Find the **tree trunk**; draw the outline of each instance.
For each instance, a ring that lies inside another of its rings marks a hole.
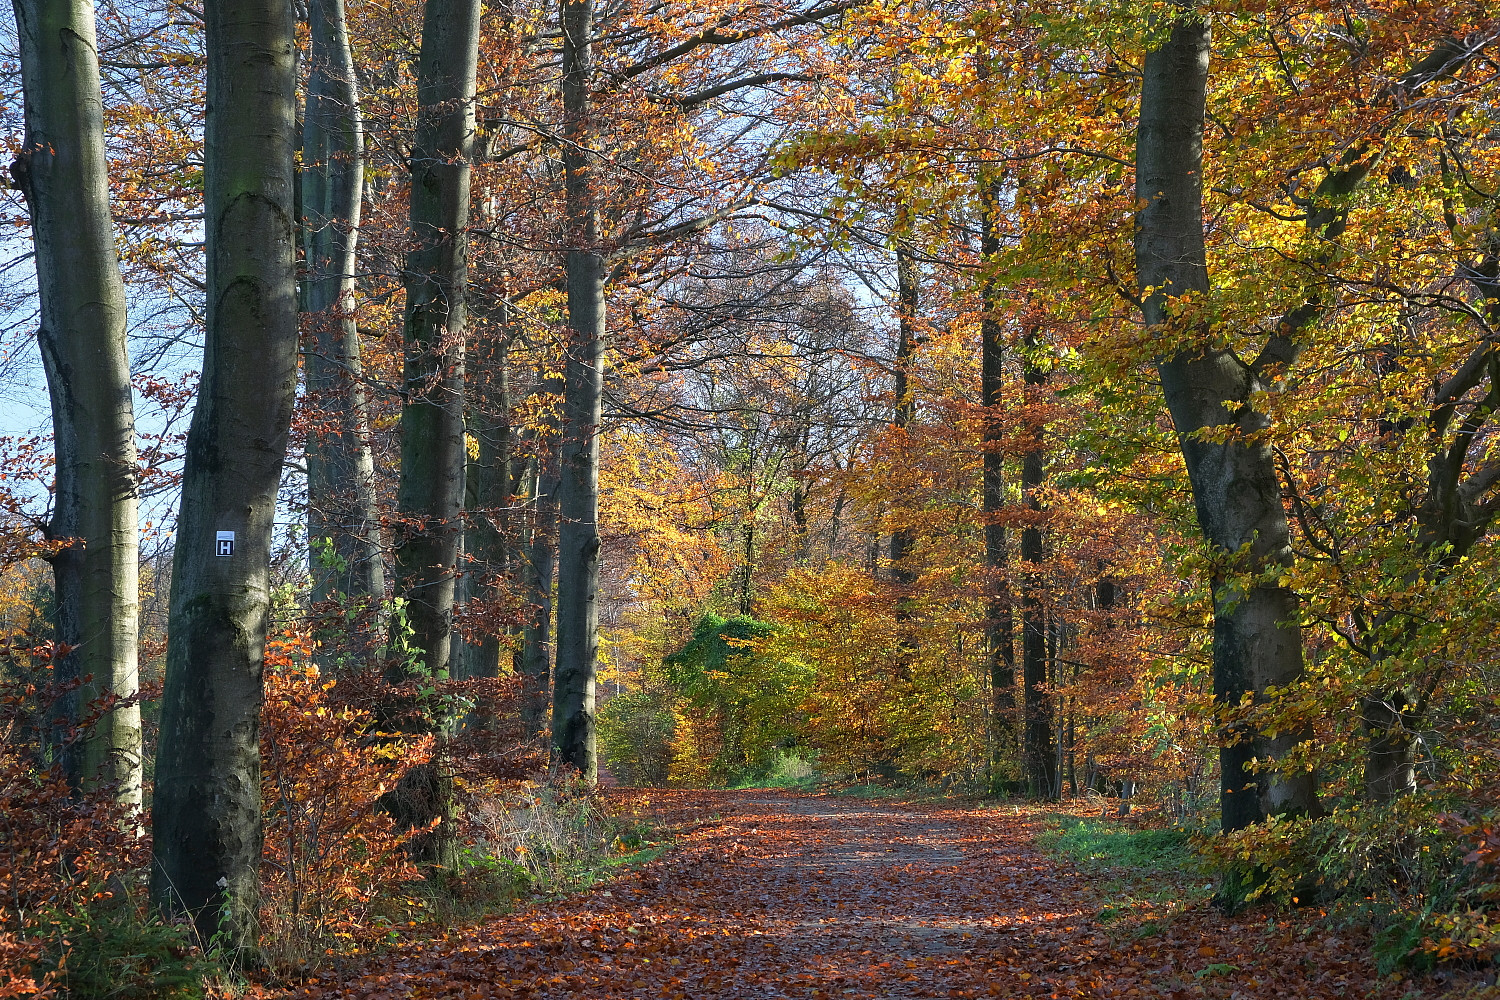
[[[1048,692],[1048,618],[1041,599],[1039,574],[1045,551],[1040,523],[1042,514],[1038,492],[1045,478],[1044,424],[1030,414],[1027,419],[1028,439],[1022,465],[1022,489],[1029,518],[1022,531],[1020,556],[1023,563],[1022,652],[1024,703],[1023,761],[1031,796],[1043,798],[1054,797],[1058,784],[1058,769],[1054,743],[1052,698]],[[1033,410],[1039,404],[1039,389],[1047,383],[1046,373],[1039,368],[1033,356],[1036,345],[1034,336],[1027,336],[1024,380],[1028,390],[1028,406]]]
[[[310,40],[306,108],[303,121],[301,188],[305,266],[302,309],[311,316],[304,363],[307,401],[317,418],[307,437],[308,530],[313,601],[383,599],[385,583],[379,516],[359,339],[354,312],[356,249],[363,191],[364,139],[357,86],[342,0],[312,0],[308,5]]]
[[[600,540],[598,532],[598,472],[605,333],[605,267],[588,153],[593,19],[593,0],[560,0],[563,44],[561,88],[567,139],[563,149],[568,250],[566,262],[569,329],[564,374],[563,427],[560,464],[556,667],[552,728],[553,744],[561,762],[575,767],[590,784],[597,779],[595,706],[598,642],[598,588]]]
[[[1262,388],[1253,369],[1227,350],[1213,348],[1208,322],[1191,314],[1209,293],[1202,215],[1202,140],[1211,35],[1206,21],[1187,16],[1171,24],[1169,37],[1146,57],[1137,150],[1136,261],[1146,323],[1182,348],[1158,360],[1159,372],[1191,482],[1200,527],[1223,561],[1214,581],[1214,693],[1221,710],[1233,711],[1247,691],[1262,699],[1270,686],[1288,687],[1301,677],[1303,663],[1297,596],[1267,571],[1291,562],[1289,535],[1271,450],[1262,437],[1269,421],[1252,407],[1253,393]],[[1317,811],[1316,782],[1312,773],[1250,772],[1251,759],[1279,760],[1308,736],[1300,731],[1260,737],[1241,726],[1228,728],[1221,738],[1221,810],[1224,830],[1239,829],[1271,814]],[[1198,434],[1207,428],[1228,431],[1205,439]],[[1186,309],[1178,306],[1184,295],[1194,300]]]
[[[1361,721],[1367,740],[1363,780],[1366,797],[1375,802],[1386,802],[1416,790],[1416,728],[1422,714],[1414,710],[1416,701],[1403,691],[1387,692],[1383,697],[1366,697],[1362,704]]]
[[[915,347],[915,326],[920,296],[918,267],[909,248],[898,241],[896,253],[898,304],[898,337],[894,374],[894,405],[891,424],[905,434],[915,417],[915,400],[910,381],[910,366]],[[905,602],[906,592],[916,581],[916,574],[909,562],[915,548],[915,536],[911,529],[903,526],[893,530],[890,542],[890,560],[892,577],[902,592],[898,601],[897,620],[905,620],[909,615]]]
[[[173,571],[165,686],[154,792],[152,898],[161,908],[192,915],[204,943],[216,939],[229,953],[251,953],[256,946],[257,872],[261,857],[259,722],[263,660],[269,609],[269,562],[274,519],[296,388],[297,316],[293,160],[296,116],[294,18],[290,0],[210,0],[204,7],[208,63],[205,175],[207,325],[202,378],[187,441]]]
[[[1001,289],[993,278],[986,278],[982,291],[985,309],[981,325],[982,350],[981,401],[984,406],[982,496],[985,538],[985,564],[988,575],[986,619],[986,648],[989,663],[995,751],[992,769],[996,774],[1013,759],[1017,742],[1015,673],[1014,615],[1009,585],[1009,544],[1002,514],[1006,505],[1002,413],[1005,351],[1004,330],[999,318],[1002,303]],[[982,182],[982,255],[991,261],[1001,250],[998,228],[998,185]]]
[[[449,675],[458,551],[461,537],[466,455],[464,436],[464,358],[470,170],[475,130],[474,94],[481,4],[475,0],[426,0],[418,76],[418,126],[410,156],[412,249],[406,260],[405,353],[395,590],[411,631],[411,656],[426,676],[443,677]],[[393,680],[403,680],[409,664],[398,664]]]
[[[513,498],[511,405],[509,384],[506,303],[500,304],[501,329],[490,331],[485,341],[475,346],[476,365],[471,368],[472,402],[467,419],[477,452],[470,460],[466,482],[468,521],[465,533],[467,595],[491,606],[506,593],[513,545],[511,508]],[[463,675],[476,678],[498,678],[504,636],[491,624],[476,642],[465,644]]]
[[[409,651],[392,659],[387,679],[398,683],[415,677],[446,679],[452,672],[453,617],[465,495],[464,380],[470,170],[475,132],[475,96],[481,4],[478,0],[426,0],[418,72],[418,123],[411,154],[411,226],[414,245],[406,260],[405,356],[395,593],[406,621],[397,616],[392,627],[394,647],[409,628]],[[401,827],[423,826],[438,819],[438,827],[414,840],[411,854],[421,863],[449,867],[457,860],[453,779],[441,759],[409,770],[383,804]],[[441,732],[448,720],[433,718],[416,724]]]
[[[58,683],[83,682],[60,708],[69,725],[110,695],[132,700],[138,689],[138,585],[137,463],[127,342],[126,295],[117,260],[111,218],[94,11],[91,0],[14,0],[25,101],[26,137],[11,170],[27,201],[33,226],[41,320],[38,339],[51,395],[56,471],[51,539],[73,541],[52,559],[58,615],[57,639],[69,649],[53,662]],[[110,785],[120,802],[137,807],[141,802],[141,729],[139,705],[133,702],[110,709],[75,743],[55,738],[68,779],[77,790]]]
[[[557,490],[559,474],[555,438],[538,442],[538,455],[532,478],[533,499],[531,535],[524,566],[527,615],[523,628],[518,670],[522,676],[522,721],[527,738],[537,738],[546,731],[551,699],[552,658],[551,654],[552,596],[558,526]]]

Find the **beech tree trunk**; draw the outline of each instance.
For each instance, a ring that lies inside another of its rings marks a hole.
[[[546,732],[552,695],[552,596],[558,526],[558,464],[555,440],[539,442],[539,453],[531,476],[532,490],[530,537],[522,570],[527,608],[516,667],[523,679],[522,720],[527,738],[538,738]]]
[[[343,0],[309,0],[310,45],[306,107],[303,121],[301,189],[305,267],[303,310],[311,315],[304,364],[308,400],[320,418],[307,437],[308,529],[313,601],[383,599],[385,586],[380,527],[365,389],[362,381],[361,350],[354,312],[356,252],[363,188],[363,126]]]
[[[162,722],[154,788],[152,898],[161,909],[192,915],[203,941],[215,941],[231,953],[254,951],[257,926],[257,871],[261,858],[259,719],[262,700],[262,670],[269,609],[269,563],[276,499],[286,452],[297,378],[297,315],[293,159],[296,127],[294,17],[290,0],[208,0],[204,7],[208,74],[205,144],[206,338],[201,382],[187,441],[174,561]]]
[[[910,381],[910,364],[915,349],[916,321],[920,298],[919,274],[917,264],[909,248],[898,241],[896,255],[898,306],[898,338],[894,374],[894,402],[892,425],[904,432],[909,428],[915,416],[915,400]],[[897,527],[892,533],[890,544],[891,577],[903,591],[897,610],[898,621],[908,617],[904,591],[916,582],[916,573],[908,562],[915,549],[915,536],[911,528]]]
[[[499,328],[490,330],[484,340],[476,345],[468,423],[477,453],[470,458],[466,484],[468,521],[465,531],[467,598],[491,603],[505,592],[515,543],[511,511],[515,492],[507,344],[506,307],[502,301],[498,308]],[[500,633],[492,628],[475,643],[465,644],[463,676],[489,678],[499,677],[503,641]]]
[[[981,401],[984,406],[982,496],[985,531],[985,566],[989,576],[986,615],[986,643],[991,683],[994,751],[992,769],[996,774],[1013,759],[1017,744],[1015,675],[1014,614],[1009,586],[1009,544],[1002,514],[1006,505],[1003,440],[1004,428],[1000,408],[1003,402],[1005,353],[1004,330],[999,318],[1002,307],[1000,287],[992,278],[985,281],[983,291],[985,309],[981,325],[982,354]],[[996,216],[999,210],[996,186],[986,181],[980,193],[982,201],[982,253],[985,260],[993,260],[1001,249]]]
[[[91,0],[14,0],[25,104],[26,136],[11,171],[30,208],[41,306],[38,339],[51,397],[56,469],[53,517],[47,534],[54,540],[72,540],[52,560],[57,608],[57,640],[69,649],[53,662],[57,682],[82,681],[58,713],[71,725],[109,695],[132,700],[138,689],[138,585],[137,462],[127,344],[126,294],[117,261],[111,217],[94,10]],[[123,804],[141,804],[141,729],[139,705],[133,702],[112,708],[76,740],[60,732],[52,735],[70,784],[81,790],[108,784]]]
[[[593,0],[560,0],[563,46],[561,88],[567,140],[563,146],[568,251],[566,259],[569,330],[564,371],[563,427],[560,458],[556,662],[554,681],[552,732],[554,749],[562,763],[574,766],[590,784],[597,779],[595,707],[598,643],[598,583],[601,540],[598,531],[598,466],[606,325],[605,265],[588,148],[593,18]]]
[[[1214,688],[1216,703],[1228,711],[1248,692],[1262,699],[1268,687],[1293,685],[1302,674],[1303,656],[1297,596],[1269,571],[1291,562],[1289,534],[1270,448],[1261,437],[1269,421],[1252,407],[1254,392],[1264,388],[1256,369],[1227,350],[1214,348],[1208,321],[1193,314],[1209,293],[1202,214],[1202,139],[1210,50],[1210,31],[1206,22],[1190,15],[1171,23],[1169,36],[1146,56],[1137,147],[1137,204],[1135,255],[1146,323],[1177,349],[1159,359],[1158,369],[1191,482],[1200,528],[1222,559],[1214,583]],[[1221,735],[1221,811],[1224,830],[1240,829],[1269,815],[1317,811],[1316,784],[1313,773],[1250,772],[1250,759],[1279,760],[1307,735],[1296,731],[1265,736],[1233,726]],[[1204,439],[1199,432],[1211,429],[1227,432]],[[1182,296],[1194,296],[1194,305],[1180,307]]]
[[[481,7],[479,0],[426,0],[418,72],[418,123],[410,158],[412,250],[406,260],[405,352],[395,590],[406,620],[393,621],[393,638],[410,642],[406,656],[392,659],[389,680],[399,683],[414,676],[446,679],[452,672],[453,618],[465,496],[464,380],[470,168],[475,134],[475,94]],[[383,804],[401,826],[409,828],[440,820],[438,827],[414,840],[411,853],[421,862],[447,867],[454,863],[457,844],[453,820],[453,779],[441,760],[409,770]],[[430,718],[421,724],[440,731],[447,720]]]
[[[1023,563],[1022,654],[1024,701],[1023,763],[1031,796],[1048,799],[1058,794],[1058,763],[1054,737],[1054,706],[1049,691],[1048,617],[1041,598],[1040,569],[1045,552],[1040,524],[1041,508],[1038,492],[1045,482],[1045,424],[1032,414],[1026,419],[1028,439],[1022,462],[1022,487],[1025,506],[1030,518],[1021,532],[1020,556]],[[1035,408],[1040,401],[1038,390],[1046,384],[1047,376],[1032,356],[1037,346],[1035,336],[1027,335],[1023,378],[1028,390],[1028,407]]]
[[[411,631],[412,655],[426,675],[443,678],[449,674],[456,575],[465,495],[464,378],[470,168],[475,132],[475,83],[481,4],[475,0],[426,0],[418,74],[418,125],[410,156],[412,249],[406,260],[405,352],[395,589]]]

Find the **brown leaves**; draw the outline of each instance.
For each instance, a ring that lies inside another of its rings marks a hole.
[[[653,792],[648,808],[660,824],[678,828],[678,849],[639,871],[595,890],[514,913],[373,959],[361,977],[306,984],[295,997],[491,999],[495,998],[796,998],[953,997],[1245,998],[1323,995],[1400,996],[1411,984],[1378,980],[1361,941],[1330,937],[1313,922],[1316,914],[1230,920],[1200,904],[1152,926],[1127,918],[1104,929],[1092,916],[1104,901],[1086,877],[1043,856],[1031,843],[1037,816],[1031,812],[751,792]]]

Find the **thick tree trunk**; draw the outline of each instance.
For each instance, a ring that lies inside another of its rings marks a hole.
[[[216,940],[231,952],[252,952],[256,945],[257,873],[261,852],[259,720],[269,603],[269,562],[277,492],[283,467],[296,387],[297,315],[293,162],[295,135],[295,23],[290,0],[210,0],[204,7],[208,72],[205,171],[207,322],[203,373],[187,443],[173,573],[165,685],[154,794],[152,898],[161,908],[192,915],[203,941]]]
[[[553,744],[561,762],[576,767],[588,783],[597,780],[595,697],[598,644],[598,583],[601,540],[598,533],[598,472],[605,333],[605,267],[588,150],[592,62],[593,0],[560,0],[563,41],[561,89],[568,141],[563,146],[568,253],[566,258],[569,329],[564,374],[563,429],[560,464],[556,660],[552,728]]]
[[[1004,330],[1000,318],[1002,293],[995,279],[987,278],[983,286],[984,314],[981,324],[982,353],[981,398],[985,411],[982,439],[983,457],[982,498],[985,532],[985,564],[987,572],[986,643],[993,703],[993,771],[997,776],[1004,767],[1012,766],[1017,744],[1015,677],[1014,613],[1009,585],[1009,543],[1002,515],[1006,505],[1003,440],[1004,428],[1001,407],[1003,403],[1005,350]],[[995,185],[986,181],[980,193],[983,201],[982,250],[985,260],[993,260],[1001,249],[998,228],[998,192]]]
[[[383,599],[385,585],[380,526],[359,340],[354,311],[356,248],[363,190],[363,123],[342,0],[311,0],[307,7],[310,31],[309,72],[302,144],[301,198],[306,272],[303,307],[310,320],[304,365],[307,398],[317,417],[307,442],[309,540],[313,601]]]
[[[111,218],[94,11],[91,0],[14,0],[25,101],[26,137],[11,170],[31,209],[42,320],[37,335],[51,395],[57,480],[50,537],[72,543],[53,558],[59,641],[70,650],[55,661],[56,681],[82,681],[60,713],[70,724],[108,695],[132,700],[138,689],[138,600],[137,459],[126,338],[126,294],[117,261]],[[133,702],[107,710],[77,744],[56,739],[70,783],[81,790],[108,783],[123,804],[141,804],[141,727],[139,706]]]
[[[466,450],[464,404],[468,226],[471,164],[475,132],[475,94],[481,7],[479,0],[426,0],[418,72],[418,123],[410,158],[412,250],[406,260],[405,353],[395,591],[409,631],[409,652],[392,660],[387,679],[398,683],[416,677],[447,679],[453,670],[453,617],[465,495]],[[438,820],[438,827],[413,841],[412,855],[423,863],[447,867],[457,860],[452,777],[441,760],[409,770],[383,803],[399,825],[410,828]],[[448,720],[429,719],[420,724],[440,732]],[[393,623],[393,639],[402,639],[400,614]]]
[[[1232,712],[1247,691],[1262,699],[1269,686],[1286,687],[1301,677],[1303,665],[1297,596],[1266,571],[1291,562],[1289,535],[1271,450],[1262,437],[1268,421],[1251,406],[1254,392],[1262,387],[1252,369],[1229,351],[1213,348],[1208,322],[1191,314],[1209,293],[1202,215],[1202,138],[1211,36],[1206,22],[1190,17],[1173,22],[1168,39],[1146,56],[1137,153],[1136,261],[1146,323],[1179,348],[1159,361],[1160,376],[1191,481],[1200,528],[1224,561],[1214,583],[1214,687],[1217,704]],[[1307,736],[1294,731],[1263,738],[1240,727],[1224,732],[1221,753],[1221,810],[1224,830],[1242,828],[1268,815],[1316,811],[1316,783],[1312,773],[1250,772],[1250,759],[1279,760]],[[1198,434],[1207,428],[1228,432],[1205,439]],[[1185,310],[1178,305],[1185,295],[1194,300]]]

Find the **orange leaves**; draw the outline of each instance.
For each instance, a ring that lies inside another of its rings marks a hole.
[[[1104,902],[1098,884],[1040,854],[1031,842],[1039,812],[939,803],[872,801],[755,792],[652,792],[655,821],[678,830],[677,850],[590,893],[547,902],[369,960],[361,974],[307,984],[293,994],[303,998],[447,998],[451,1000],[684,997],[694,1000],[740,1000],[746,996],[852,1000],[892,997],[1211,998],[1278,1000],[1283,997],[1357,995],[1390,1000],[1434,984],[1380,979],[1360,954],[1365,942],[1322,930],[1305,916],[1234,920],[1198,902],[1151,923],[1127,915],[1105,928],[1092,917]]]
[[[140,815],[113,802],[108,787],[75,799],[58,766],[40,768],[26,751],[24,730],[50,715],[50,703],[37,707],[38,696],[55,697],[56,692],[25,679],[0,678],[0,998],[23,997],[50,998],[67,978],[54,975],[58,961],[56,936],[58,919],[109,901],[123,909],[128,904],[117,897],[149,857],[149,842],[138,835]],[[135,970],[122,962],[121,972]]]
[[[370,904],[382,889],[417,876],[403,852],[404,838],[394,834],[391,820],[377,808],[380,797],[394,785],[404,769],[430,754],[430,741],[375,733],[372,716],[329,698],[335,682],[324,680],[309,661],[311,642],[305,635],[286,633],[268,642],[265,673],[266,697],[261,723],[262,797],[265,814],[265,843],[262,873],[267,939],[292,953],[275,957],[297,963],[335,943],[364,941],[378,931],[367,922]]]

